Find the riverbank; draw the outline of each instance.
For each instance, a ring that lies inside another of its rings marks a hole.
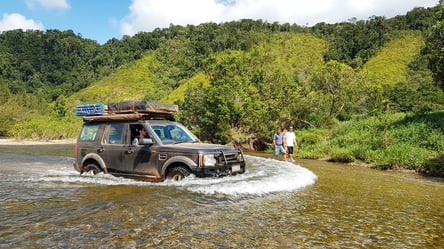
[[[67,144],[75,144],[76,140],[77,139],[71,139],[51,140],[46,141],[32,140],[18,140],[11,138],[0,138],[0,145],[48,145]]]

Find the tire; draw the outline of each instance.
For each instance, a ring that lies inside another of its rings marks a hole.
[[[190,175],[190,172],[186,169],[183,167],[178,166],[180,167],[175,167],[170,170],[168,174],[167,179],[170,179],[174,181],[178,181],[182,180],[186,177]]]
[[[82,175],[94,175],[98,174],[102,172],[101,168],[95,164],[91,163],[89,164],[85,167],[84,167]]]

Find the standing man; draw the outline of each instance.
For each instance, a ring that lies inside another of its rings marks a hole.
[[[294,148],[297,147],[296,136],[294,132],[293,131],[293,127],[289,126],[289,131],[285,133],[285,138],[288,155],[291,162],[294,162],[293,156]]]
[[[276,160],[279,154],[283,155],[284,162],[286,159],[286,153],[284,148],[285,142],[284,134],[282,132],[281,128],[279,127],[278,126],[277,131],[274,135],[273,141],[274,149],[274,154],[273,158]]]

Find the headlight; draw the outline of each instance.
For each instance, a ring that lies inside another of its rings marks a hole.
[[[208,154],[210,155],[204,155],[203,158],[203,164],[206,166],[214,166],[216,163],[217,162],[216,159],[213,154]]]

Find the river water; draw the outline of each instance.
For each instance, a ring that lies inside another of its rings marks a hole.
[[[0,248],[444,248],[444,179],[425,178],[411,173],[385,172],[360,167],[309,160],[299,160],[295,163],[272,160],[265,154],[247,156],[247,172],[242,175],[212,179],[189,178],[180,182],[146,183],[101,174],[94,176],[80,176],[73,170],[72,145],[57,146],[0,146]]]

